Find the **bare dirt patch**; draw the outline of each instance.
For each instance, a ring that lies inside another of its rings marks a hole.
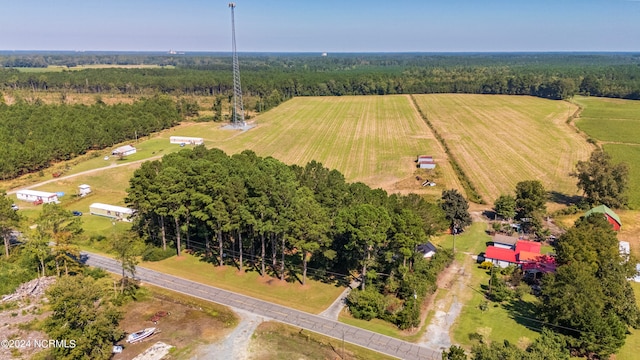
[[[169,295],[154,293],[153,297],[145,301],[130,303],[124,306],[125,315],[119,326],[128,334],[139,331],[145,328],[153,327],[157,329],[156,333],[147,339],[135,344],[128,344],[123,340],[117,344],[124,347],[123,352],[114,356],[114,360],[132,359],[144,351],[159,340],[176,348],[172,353],[171,358],[187,358],[200,345],[215,342],[222,338],[231,331],[231,327],[235,325],[235,317],[229,316],[230,310],[214,304],[203,303],[173,294]],[[163,316],[154,323],[152,319],[156,313],[161,311],[166,312],[168,316]]]

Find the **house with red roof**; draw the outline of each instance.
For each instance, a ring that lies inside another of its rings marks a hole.
[[[548,272],[555,271],[555,258],[541,254],[541,244],[537,242],[522,240],[517,240],[514,248],[506,248],[502,246],[494,246],[500,244],[501,238],[495,243],[487,248],[484,255],[484,261],[489,261],[496,266],[503,268],[513,265],[522,267],[523,271]]]

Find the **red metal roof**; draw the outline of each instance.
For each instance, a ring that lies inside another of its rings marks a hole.
[[[516,254],[514,250],[508,249],[500,248],[493,246],[488,246],[485,252],[485,258],[504,261],[512,263],[516,263]]]
[[[529,261],[538,261],[536,260],[542,256],[539,252],[519,251],[518,254],[518,261],[522,262]]]
[[[516,243],[516,247],[515,251],[518,252],[524,251],[527,252],[540,254],[541,250],[541,243],[537,242],[530,241],[524,240],[518,240]]]

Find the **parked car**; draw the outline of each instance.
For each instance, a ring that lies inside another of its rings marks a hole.
[[[18,205],[14,203],[14,204],[11,205],[12,210],[16,211],[19,210],[19,206]]]
[[[73,211],[72,212],[73,216],[82,216],[83,214],[82,212],[75,210]]]

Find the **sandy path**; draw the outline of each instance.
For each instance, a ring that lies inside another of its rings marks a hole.
[[[445,297],[436,301],[433,308],[435,313],[424,334],[417,344],[428,348],[435,351],[441,351],[449,348],[452,344],[450,333],[450,329],[457,319],[466,300],[465,290],[471,279],[471,275],[467,270],[472,264],[472,259],[469,255],[462,264],[454,262],[438,280],[438,289],[445,289],[450,292]]]
[[[197,354],[191,359],[215,359],[226,360],[230,359],[239,360],[244,360],[249,359],[249,354],[247,350],[253,334],[255,330],[260,323],[269,319],[238,309],[233,309],[234,312],[239,315],[241,319],[238,325],[225,339],[218,343],[202,346],[198,349]]]

